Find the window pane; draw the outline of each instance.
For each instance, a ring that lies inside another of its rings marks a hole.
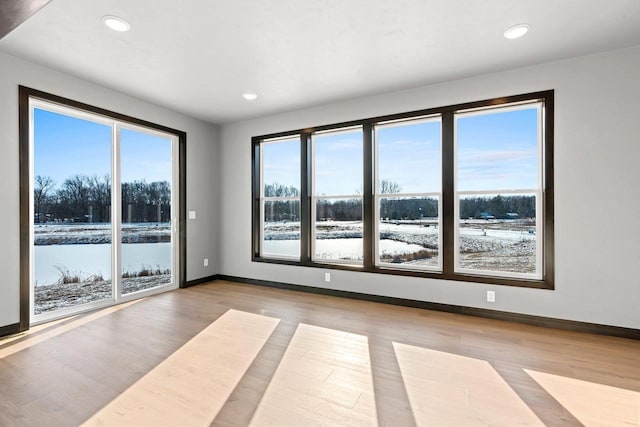
[[[363,160],[362,129],[343,132],[336,132],[313,135],[314,153],[314,183],[315,195],[319,196],[330,195],[348,195],[363,194]]]
[[[381,126],[376,128],[376,140],[378,153],[378,192],[383,194],[396,193],[416,193],[441,192],[441,126],[440,119],[426,122],[410,122]]]
[[[121,174],[122,240],[121,253],[122,269],[121,274],[123,295],[168,284],[172,281],[171,203],[172,183],[172,138],[158,136],[127,129],[121,129]]]
[[[378,229],[378,254],[381,263],[387,263],[400,264],[414,268],[439,268],[439,241],[440,229],[438,209],[438,197],[425,197],[395,198],[380,198],[379,203],[380,219]]]
[[[296,196],[300,194],[300,140],[297,138],[264,143],[262,144],[264,197],[275,197]]]
[[[460,269],[532,274],[536,273],[537,236],[536,223],[536,198],[535,194],[507,195],[464,196],[460,198],[459,245],[459,265]]]
[[[523,109],[495,111],[487,113],[477,113],[461,114],[456,116],[457,160],[457,191],[519,189],[538,189],[538,152],[539,130],[537,105]]]
[[[37,315],[113,297],[111,271],[112,263],[111,178],[111,127],[90,121],[35,108],[33,113],[34,209],[33,275],[34,283],[34,314]]]
[[[314,233],[315,243],[314,259],[319,260],[363,261],[363,234],[362,211],[362,198],[354,198],[352,199],[320,199],[316,201],[316,221]]]
[[[264,256],[274,256],[300,258],[300,200],[283,200],[281,201],[264,201],[264,224],[261,254]]]

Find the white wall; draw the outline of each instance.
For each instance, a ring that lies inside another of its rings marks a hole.
[[[224,181],[221,191],[220,274],[344,290],[472,307],[481,307],[505,311],[634,328],[640,328],[640,220],[640,194],[636,186],[640,183],[640,86],[638,78],[640,67],[640,47],[636,47],[558,62],[343,102],[335,104],[224,125],[221,134],[221,171]],[[551,291],[342,271],[334,270],[330,284],[323,283],[321,269],[251,262],[251,136],[375,116],[555,88],[555,160],[556,290]],[[497,300],[493,305],[484,302],[487,289],[496,290]]]
[[[0,198],[3,202],[0,211],[0,269],[2,276],[0,283],[0,327],[19,322],[19,170],[18,115],[18,85],[23,85],[187,132],[187,210],[197,210],[197,219],[187,221],[187,281],[216,274],[218,262],[216,251],[217,229],[218,172],[216,167],[218,160],[218,128],[212,125],[64,74],[0,53],[0,142],[2,149],[0,160],[0,170],[2,174],[0,181]],[[210,258],[209,268],[203,267],[203,258]]]

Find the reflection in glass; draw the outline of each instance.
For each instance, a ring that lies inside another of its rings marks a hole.
[[[263,236],[261,253],[265,256],[288,257],[300,259],[300,200],[275,200],[271,199],[264,202],[264,213]]]
[[[171,202],[172,184],[172,142],[170,138],[152,135],[127,129],[121,129],[121,158],[122,236],[122,294],[127,294],[164,285],[172,282]]]
[[[439,268],[439,243],[440,229],[437,197],[386,197],[379,200],[380,221],[378,225],[378,255],[381,263],[391,263],[395,266],[400,265],[413,268]]]
[[[532,194],[497,194],[491,195],[461,196],[459,204],[459,244],[458,264],[460,269],[492,272],[504,272],[530,274],[536,274],[537,237],[536,218],[536,196]]]
[[[316,217],[314,235],[315,245],[314,260],[357,261],[361,262],[363,258],[363,233],[362,210],[362,198],[355,198],[345,199],[317,199],[316,204]]]

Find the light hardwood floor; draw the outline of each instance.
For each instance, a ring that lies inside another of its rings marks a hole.
[[[640,341],[555,330],[466,316],[218,281],[39,326],[22,336],[0,340],[0,426],[73,426],[77,425],[154,426],[304,426],[308,425],[419,426],[640,426]]]

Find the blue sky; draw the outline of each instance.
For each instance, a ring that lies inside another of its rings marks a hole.
[[[343,133],[332,133],[320,134],[313,137],[313,142],[315,149],[315,166],[314,170],[315,180],[315,195],[349,195],[362,194],[363,190],[363,154],[362,131],[358,129]]]
[[[292,186],[300,190],[300,139],[298,137],[290,139],[284,140],[271,143],[263,144],[263,175],[265,184],[271,184],[276,182],[286,186]]]
[[[458,191],[505,189],[536,189],[538,180],[538,125],[536,108],[525,109],[488,114],[463,116],[457,118],[458,168]]]
[[[111,175],[111,127],[97,123],[39,109],[34,110],[34,165],[35,175],[49,176],[60,186],[68,178],[74,175]],[[171,181],[171,140],[124,129],[121,135],[121,162],[122,182],[144,179],[148,182],[159,181]]]
[[[458,117],[456,130],[458,149],[457,155],[458,191],[510,189],[536,189],[538,180],[538,132],[537,109],[533,107],[508,111],[493,111],[489,114],[462,115]],[[424,122],[410,122],[388,126],[381,126],[377,131],[379,180],[385,179],[398,183],[402,193],[418,193],[439,192],[441,187],[441,125],[439,120]],[[316,195],[345,195],[362,193],[362,131],[357,130],[346,133],[333,133],[321,134],[314,136],[315,154],[315,177]],[[300,163],[299,158],[299,138],[264,145],[264,175],[265,183],[277,182],[299,188]]]
[[[376,138],[378,146],[378,170],[379,180],[389,180],[400,185],[400,193],[417,193],[440,192],[441,184],[441,125],[439,120],[419,123],[385,126],[378,128]]]
[[[148,182],[163,181],[171,182],[171,140],[126,129],[122,129],[121,134],[121,145],[120,149],[122,182],[130,182],[144,179]]]

